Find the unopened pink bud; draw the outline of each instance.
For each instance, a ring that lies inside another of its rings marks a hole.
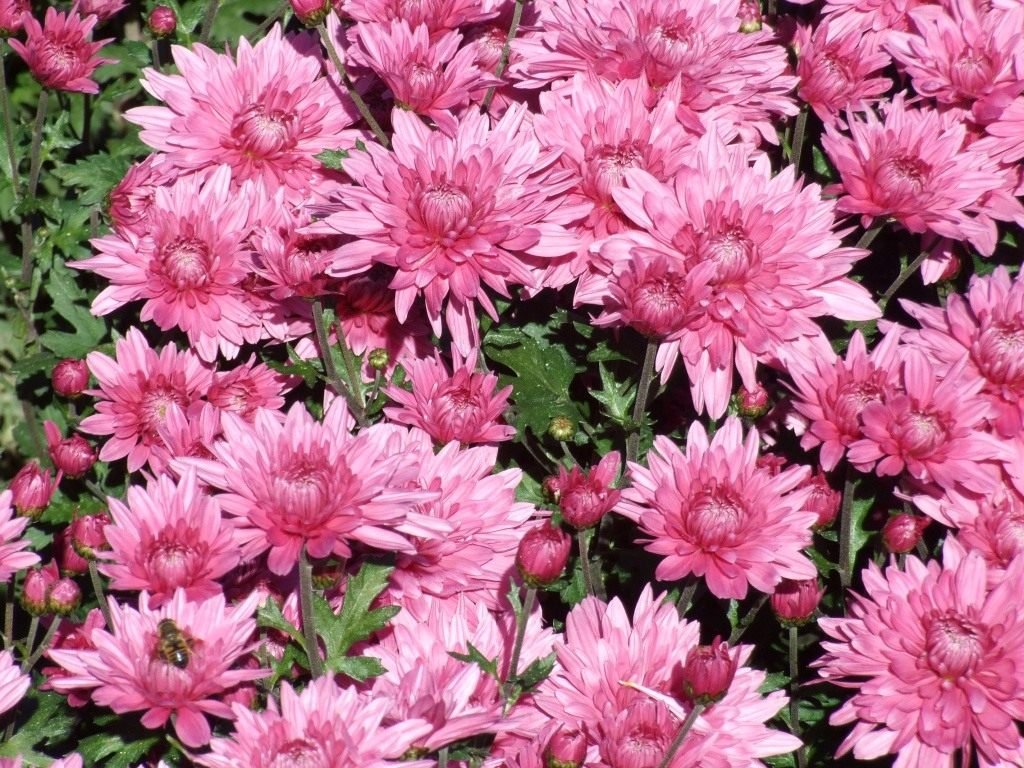
[[[690,650],[683,665],[677,673],[677,688],[685,699],[695,704],[709,705],[723,698],[730,687],[738,666],[738,658],[731,654],[728,645],[716,637],[710,646],[698,646]]]
[[[586,739],[580,731],[558,730],[548,743],[545,755],[546,768],[581,768],[586,757],[588,744]]]
[[[770,599],[773,610],[782,623],[798,626],[804,624],[812,617],[820,602],[823,592],[817,579],[801,580],[795,580],[783,579],[776,588]]]
[[[740,20],[740,26],[739,31],[745,33],[753,33],[761,30],[763,25],[763,20],[761,6],[759,0],[741,0],[737,16]]]
[[[830,486],[827,479],[823,473],[817,471],[812,477],[810,482],[812,491],[804,507],[809,511],[813,511],[819,516],[814,526],[818,528],[826,528],[834,521],[838,514],[842,499],[841,494]]]
[[[105,527],[112,522],[109,516],[105,511],[75,518],[69,526],[72,543],[76,552],[85,559],[90,560],[96,559],[96,552],[107,549],[107,542],[104,532]]]
[[[55,540],[56,548],[56,556],[62,573],[66,575],[80,575],[88,572],[88,561],[78,554],[74,547],[71,535],[70,527],[64,527],[57,535]]]
[[[96,452],[87,440],[79,435],[73,435],[50,446],[49,454],[54,466],[68,477],[73,478],[81,477],[89,471],[96,462]]]
[[[320,25],[331,11],[332,6],[330,0],[291,0],[291,4],[293,11],[298,19],[307,27],[314,27]]]
[[[603,457],[597,466],[588,469],[585,473],[577,466],[568,471],[562,468],[556,482],[558,502],[564,521],[579,531],[596,525],[619,502],[620,492],[612,487],[617,478],[620,464],[620,457],[618,453],[612,452]]]
[[[759,419],[769,411],[771,404],[767,391],[761,385],[751,390],[741,387],[738,392],[736,398],[737,407],[740,415],[748,419]]]
[[[67,577],[57,580],[49,594],[48,604],[49,610],[60,616],[65,616],[71,613],[80,605],[82,596],[81,589],[75,581]]]
[[[889,517],[882,529],[882,536],[885,546],[891,553],[902,554],[909,552],[915,548],[929,522],[928,518],[908,513],[899,513]]]
[[[154,37],[161,38],[168,37],[175,34],[176,30],[177,20],[174,10],[167,6],[161,5],[154,8],[147,20],[147,26],[150,32]]]
[[[525,583],[531,587],[545,586],[557,580],[564,570],[567,563],[571,546],[570,537],[559,528],[553,527],[549,521],[545,521],[526,533],[520,542],[516,557],[516,564]]]
[[[51,375],[51,381],[54,392],[60,396],[72,398],[81,394],[88,385],[89,377],[89,370],[84,360],[72,359],[65,359],[56,364]]]
[[[59,574],[56,563],[50,561],[46,566],[31,569],[25,575],[22,589],[21,604],[28,613],[34,616],[41,616],[49,611],[48,602],[51,591],[59,578]]]
[[[13,497],[14,505],[19,515],[34,519],[40,516],[49,504],[56,486],[51,470],[44,470],[36,461],[31,461],[23,466],[12,480],[10,487]]]

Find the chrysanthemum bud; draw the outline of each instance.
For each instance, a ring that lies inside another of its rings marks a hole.
[[[13,497],[14,505],[19,515],[34,519],[40,516],[49,504],[56,486],[51,470],[43,469],[36,461],[31,461],[23,466],[12,480],[10,487]]]
[[[48,602],[50,594],[59,577],[59,573],[55,562],[51,561],[46,566],[33,568],[25,574],[22,590],[21,605],[28,613],[34,616],[40,616],[45,614],[49,611]]]
[[[554,484],[560,509],[564,520],[579,531],[598,524],[605,514],[619,502],[620,492],[612,488],[618,474],[620,458],[618,453],[612,452],[602,458],[598,465],[583,473],[578,466],[568,471],[560,467],[560,474]]]
[[[559,415],[552,418],[549,424],[548,430],[548,434],[553,438],[560,441],[567,441],[572,439],[576,432],[576,427],[572,420],[568,417]]]
[[[68,477],[73,478],[81,477],[91,469],[96,460],[96,452],[87,440],[79,435],[74,435],[50,446],[50,457],[55,467]]]
[[[111,523],[111,519],[105,511],[96,513],[75,518],[69,526],[72,543],[75,550],[80,556],[88,560],[95,560],[97,551],[108,549],[104,528]]]
[[[766,415],[771,405],[768,393],[762,386],[758,385],[755,389],[751,390],[741,386],[736,396],[736,403],[739,414],[745,418],[754,420]]]
[[[674,688],[687,700],[695,704],[710,705],[724,697],[732,682],[738,666],[738,657],[730,653],[728,645],[716,637],[710,646],[698,646],[690,650],[683,665],[678,668]]]
[[[32,10],[28,0],[8,0],[5,2],[0,2],[0,38],[4,38],[12,36],[18,33],[23,28],[24,22],[24,18],[23,14]]]
[[[561,485],[559,476],[547,476],[544,480],[541,485],[542,490],[545,500],[554,503],[558,503],[561,495]]]
[[[516,557],[516,565],[525,583],[531,587],[545,586],[557,580],[564,570],[568,560],[571,546],[570,537],[559,528],[553,527],[549,521],[545,521],[526,533],[520,542]]]
[[[882,529],[882,538],[885,546],[891,553],[902,554],[909,552],[915,548],[929,522],[928,518],[908,513],[899,513],[889,517]]]
[[[390,362],[390,358],[386,349],[380,348],[376,348],[370,351],[368,358],[369,365],[376,370],[385,370]]]
[[[298,19],[307,27],[314,27],[320,25],[331,11],[332,6],[330,0],[291,0],[291,4],[293,11]]]
[[[545,753],[545,761],[547,768],[580,768],[585,760],[588,746],[586,738],[580,731],[570,731],[562,729],[554,734],[548,743]]]
[[[81,589],[75,581],[67,577],[57,580],[50,592],[48,600],[48,609],[59,616],[65,616],[71,613],[80,605],[82,596]]]
[[[961,272],[962,262],[959,256],[951,252],[943,270],[939,277],[939,281],[951,281],[957,278]]]
[[[72,359],[64,359],[56,364],[51,375],[52,387],[55,393],[63,397],[74,398],[81,394],[88,385],[89,375],[88,368],[84,360]]]
[[[743,33],[751,33],[761,31],[763,22],[761,7],[759,0],[741,0],[737,16],[740,20],[740,24],[739,31]]]
[[[830,486],[824,474],[820,472],[816,472],[811,479],[812,492],[805,504],[807,510],[817,512],[818,518],[814,527],[819,529],[828,527],[835,519],[838,513],[842,499],[841,494]]]
[[[799,626],[805,624],[812,617],[820,602],[823,592],[817,579],[801,580],[783,579],[776,588],[770,599],[772,608],[780,622],[785,625]]]
[[[164,5],[159,5],[153,9],[147,20],[147,28],[154,37],[159,38],[165,38],[174,35],[176,31],[177,20],[176,15],[173,9]]]
[[[59,531],[55,539],[56,557],[62,573],[66,575],[80,575],[86,573],[88,569],[88,561],[76,552],[72,539],[70,527],[66,527]]]

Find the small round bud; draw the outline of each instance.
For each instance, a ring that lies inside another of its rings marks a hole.
[[[908,513],[898,513],[889,517],[882,529],[882,536],[884,544],[891,553],[898,554],[908,553],[916,547],[924,530],[929,523],[929,519],[924,517]]]
[[[571,539],[564,531],[551,525],[549,521],[544,522],[528,531],[520,541],[516,557],[516,565],[525,583],[530,587],[546,586],[557,580],[563,572],[568,561],[571,545]]]
[[[548,768],[580,768],[583,764],[586,757],[588,744],[586,739],[580,731],[559,730],[552,737],[548,743],[545,753],[545,763]]]
[[[616,452],[612,452],[603,457],[597,466],[589,468],[585,473],[577,466],[568,471],[561,467],[557,481],[558,501],[563,520],[578,531],[597,525],[601,520],[619,501],[620,492],[612,487],[617,478],[620,464],[620,455]]]
[[[575,425],[571,419],[565,416],[556,416],[551,419],[548,429],[548,434],[553,438],[560,441],[567,441],[572,439],[576,433],[576,429]]]
[[[63,397],[74,398],[81,394],[88,385],[89,375],[89,370],[84,360],[72,359],[65,359],[56,364],[52,372],[51,379],[52,387],[55,393]]]
[[[683,698],[695,704],[710,705],[724,697],[733,681],[738,665],[738,657],[731,654],[728,645],[716,637],[710,646],[698,646],[690,650],[683,665],[676,670],[673,688],[681,694]]]
[[[772,608],[780,622],[785,626],[800,626],[808,622],[814,614],[820,602],[823,592],[817,579],[801,580],[795,580],[783,579],[776,588],[770,599]]]
[[[293,11],[298,19],[307,27],[315,27],[320,25],[326,18],[332,8],[330,0],[291,0],[291,4]]]
[[[740,21],[739,31],[743,33],[752,33],[760,31],[763,25],[763,20],[761,6],[759,0],[741,0],[738,12],[738,17]]]
[[[56,556],[61,572],[66,575],[80,575],[88,572],[88,561],[76,552],[72,540],[70,526],[60,529],[55,539]]]
[[[69,478],[79,478],[88,472],[96,462],[96,452],[87,440],[78,435],[74,435],[50,446],[50,457],[55,467]]]
[[[837,517],[841,504],[842,498],[841,493],[831,487],[823,473],[817,471],[811,478],[812,491],[805,505],[806,510],[817,512],[818,518],[814,527],[820,529],[827,528]]]
[[[12,480],[10,487],[13,497],[13,503],[19,515],[33,519],[38,518],[49,504],[56,486],[51,470],[43,469],[36,461],[31,461],[23,466]]]
[[[48,600],[51,592],[59,578],[59,574],[56,563],[52,561],[45,566],[33,568],[25,574],[22,590],[21,605],[28,613],[34,616],[40,616],[46,614],[49,610]]]
[[[740,388],[736,396],[736,403],[739,414],[743,417],[752,420],[759,419],[769,411],[771,404],[767,391],[762,386],[758,386],[753,390],[748,390],[744,387]]]
[[[373,369],[381,371],[386,369],[390,362],[390,358],[386,349],[380,348],[376,348],[371,350],[368,357],[369,364]]]
[[[159,5],[153,9],[147,20],[147,28],[154,37],[159,38],[165,38],[174,35],[176,31],[177,20],[176,15],[173,9],[164,5]]]
[[[49,594],[48,603],[49,610],[59,616],[65,616],[73,612],[80,605],[82,597],[81,589],[75,581],[67,577],[57,580]]]
[[[95,560],[97,551],[108,549],[104,528],[111,523],[111,519],[105,511],[92,514],[81,516],[74,519],[69,526],[71,539],[74,549],[79,555],[87,560]]]

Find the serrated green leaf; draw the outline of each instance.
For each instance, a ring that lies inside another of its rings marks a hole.
[[[285,345],[289,359],[286,363],[265,357],[264,363],[273,370],[291,376],[300,376],[307,387],[313,386],[320,379],[322,370],[319,362],[316,358],[308,360],[299,357],[291,345]]]
[[[599,373],[602,383],[602,391],[596,391],[592,390],[590,394],[600,403],[604,406],[604,411],[610,419],[623,427],[632,419],[631,412],[636,393],[634,382],[628,379],[620,383],[615,378],[602,363],[598,363]]]
[[[127,768],[138,764],[161,738],[149,731],[135,739],[126,740],[125,736],[119,733],[104,731],[86,737],[80,740],[76,748],[88,764],[100,764],[107,768]]]
[[[449,656],[465,663],[477,664],[483,671],[497,681],[501,682],[497,665],[499,657],[489,659],[477,648],[471,643],[467,643],[467,653],[462,653],[449,651]]]
[[[61,741],[67,736],[74,722],[65,698],[57,694],[31,689],[15,710],[14,731],[10,739],[0,743],[0,756],[9,757],[21,755],[31,762],[38,762],[37,757],[45,761],[46,757],[35,752],[35,747]]]
[[[88,206],[102,203],[111,190],[120,182],[130,165],[123,159],[103,153],[89,156],[72,165],[58,166],[53,173],[66,184],[77,189],[76,201],[83,212],[88,216]]]
[[[305,642],[301,631],[292,624],[283,614],[277,603],[269,597],[266,602],[260,607],[257,613],[257,626],[275,629],[284,633],[305,648]]]
[[[370,610],[372,603],[388,584],[388,578],[394,567],[366,562],[357,574],[349,578],[346,587],[344,601],[340,612],[335,614],[326,600],[318,595],[312,595],[317,634],[325,641],[327,665],[344,657],[353,645],[368,638],[381,629],[400,611],[400,607],[391,605]]]
[[[376,657],[369,656],[348,656],[328,659],[327,668],[333,672],[343,674],[360,682],[384,674],[387,670]]]
[[[513,388],[512,400],[516,405],[515,424],[521,435],[528,429],[539,435],[544,434],[552,418],[563,415],[577,423],[581,417],[578,407],[570,398],[569,389],[574,378],[579,369],[563,346],[545,343],[515,328],[502,330],[497,336],[501,341],[500,345],[491,343],[494,333],[487,336],[487,357],[509,368],[514,374],[500,376],[502,385],[511,384]]]
[[[332,170],[343,171],[343,161],[349,157],[349,152],[345,150],[324,150],[314,156],[324,167]]]
[[[10,373],[14,374],[17,378],[22,379],[40,371],[49,371],[59,362],[60,358],[53,354],[46,352],[42,352],[22,358],[8,368]]]
[[[553,652],[546,656],[535,660],[516,678],[516,682],[521,686],[523,692],[528,692],[547,678],[553,669],[556,659],[556,654]]]

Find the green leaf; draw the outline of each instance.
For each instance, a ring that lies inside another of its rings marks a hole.
[[[257,613],[257,626],[275,629],[284,633],[305,648],[305,642],[302,634],[283,614],[277,603],[269,597],[266,602],[260,607]]]
[[[148,736],[140,734],[139,738],[126,739],[126,735],[106,730],[86,737],[80,740],[76,748],[88,764],[100,764],[107,768],[126,768],[137,765],[160,739],[160,735],[153,735],[151,731],[147,731]]]
[[[51,299],[55,312],[68,322],[75,331],[70,333],[50,330],[40,336],[40,343],[59,357],[71,357],[80,358],[96,348],[106,333],[106,326],[104,321],[92,315],[88,308],[79,303],[87,299],[85,292],[75,283],[74,276],[68,268],[58,262],[54,264],[47,277],[46,289]]]
[[[604,406],[604,412],[613,421],[623,427],[632,420],[631,412],[636,393],[636,388],[633,381],[629,379],[619,383],[603,364],[599,363],[598,367],[602,385],[602,391],[591,391],[591,395]]]
[[[320,379],[322,370],[318,359],[305,360],[299,356],[291,345],[285,345],[289,359],[286,363],[269,358],[264,358],[264,363],[273,370],[291,376],[300,376],[307,387],[313,386]]]
[[[343,171],[343,161],[349,157],[349,153],[345,150],[325,150],[314,156],[326,168],[332,170]]]
[[[12,737],[6,741],[0,742],[0,756],[14,757],[20,754],[30,763],[43,763],[47,761],[47,757],[36,752],[35,747],[59,742],[67,736],[75,720],[71,713],[64,697],[55,693],[43,692],[33,688],[11,714],[16,718],[14,731]]]
[[[449,651],[449,656],[465,663],[477,664],[484,672],[500,683],[501,682],[497,666],[499,657],[489,659],[477,648],[471,643],[467,643],[467,653],[462,653]]]
[[[521,437],[527,428],[537,435],[544,435],[553,416],[564,416],[577,423],[581,417],[578,407],[570,398],[569,389],[574,378],[579,369],[565,348],[531,336],[519,329],[507,325],[499,332],[492,332],[486,339],[487,357],[509,368],[514,374],[501,376],[502,385],[513,384],[512,399],[516,406],[515,424]]]
[[[94,154],[71,165],[56,166],[53,173],[66,185],[77,188],[78,192],[76,196],[77,202],[84,207],[103,203],[110,191],[122,180],[129,166],[126,160],[105,154]],[[85,208],[87,214],[89,209]]]
[[[400,611],[400,607],[391,605],[373,609],[369,607],[388,584],[388,578],[394,567],[373,563],[365,563],[357,574],[349,578],[341,611],[336,615],[328,602],[319,595],[313,595],[313,606],[317,632],[324,641],[326,649],[326,663],[329,669],[336,669],[353,645],[366,639],[384,627]]]
[[[545,680],[550,674],[553,669],[556,659],[556,654],[553,652],[546,656],[535,660],[520,674],[517,676],[516,681],[521,688],[523,692],[527,692]]]
[[[381,675],[387,671],[376,657],[368,656],[349,656],[331,660],[328,666],[333,672],[344,674],[351,678],[361,682],[373,677]]]

